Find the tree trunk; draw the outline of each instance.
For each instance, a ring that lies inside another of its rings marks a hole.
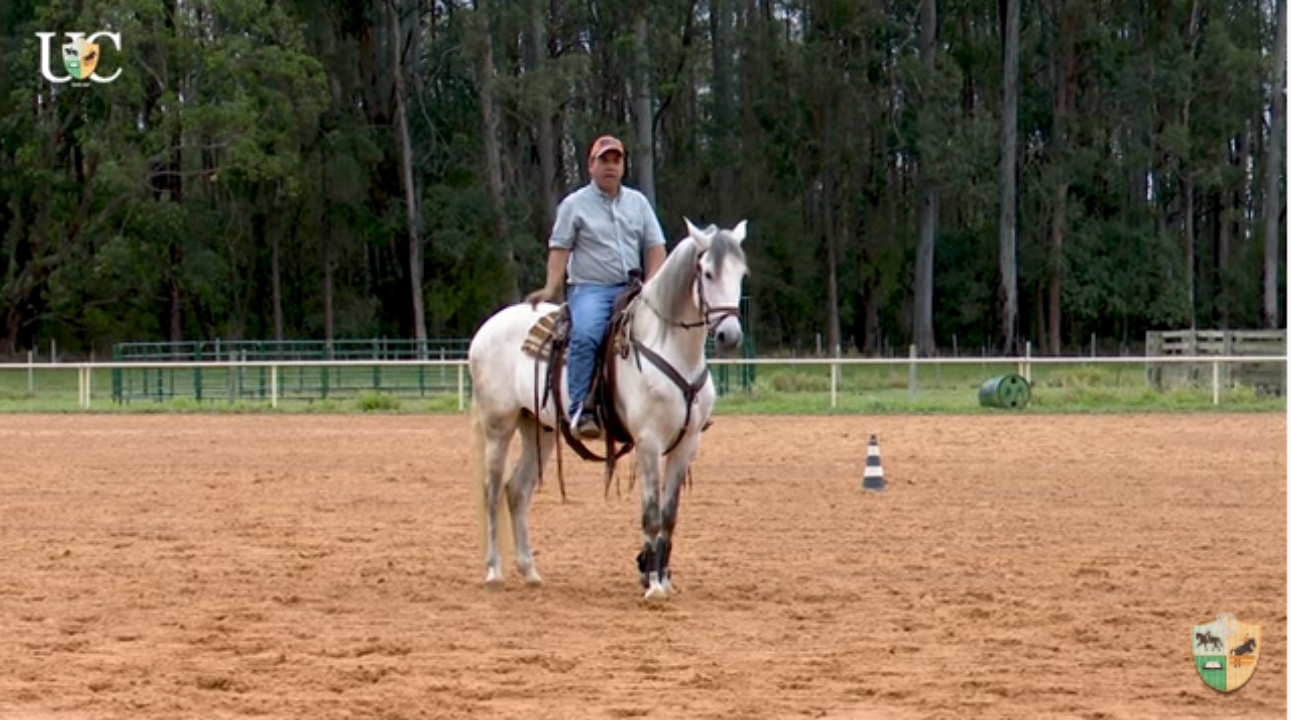
[[[1016,346],[1018,309],[1016,227],[1016,190],[1017,126],[1020,0],[1000,0],[1005,6],[1004,71],[1004,94],[1001,131],[1002,140],[1000,221],[999,232],[999,256],[1001,275],[1000,297],[1002,308],[1001,320],[1002,352],[1006,355],[1014,354]]]
[[[637,129],[637,145],[633,153],[638,189],[647,196],[652,206],[657,207],[654,169],[653,94],[650,77],[650,61],[646,12],[646,3],[637,4],[634,21],[634,44],[636,69],[635,110]]]
[[[867,356],[877,356],[880,351],[880,339],[883,331],[879,311],[879,283],[876,272],[866,273],[862,280],[862,298],[864,309],[864,315],[862,349],[863,354]],[[868,252],[866,260],[872,260],[873,254]]]
[[[409,249],[410,286],[413,311],[414,337],[418,344],[419,353],[424,350],[426,335],[423,286],[424,264],[419,229],[419,214],[417,208],[417,196],[412,174],[412,150],[407,118],[407,108],[399,27],[399,0],[392,0],[387,6],[394,85],[395,117],[401,153],[402,180],[404,188]]]
[[[329,351],[332,346],[335,335],[334,265],[335,266],[330,213],[324,209],[322,224],[323,276],[324,335]]]
[[[559,196],[557,184],[558,170],[556,150],[558,142],[553,121],[553,108],[544,97],[538,117],[538,150],[541,179],[539,191],[544,215],[539,221],[545,232],[553,226]],[[545,9],[547,5],[546,0],[533,0],[531,7],[531,68],[537,72],[546,62],[548,53]]]
[[[964,119],[969,120],[975,117],[977,96],[977,91],[973,73],[974,66],[970,65],[964,71],[960,92],[960,110]],[[960,13],[958,21],[960,38],[971,38],[969,27],[970,25],[968,13]]]
[[[508,272],[508,302],[514,303],[520,300],[518,269],[509,235],[509,226],[506,213],[499,133],[499,121],[495,95],[495,70],[489,8],[487,0],[476,0],[477,28],[479,35],[479,55],[480,59],[478,80],[483,126],[483,143],[485,159],[485,173],[493,214],[493,231],[505,266]]]
[[[1197,326],[1195,269],[1196,265],[1196,233],[1195,210],[1195,191],[1190,172],[1185,172],[1181,180],[1181,191],[1183,195],[1184,207],[1184,274],[1188,299],[1188,305],[1189,327],[1195,330]]]
[[[182,341],[183,335],[183,293],[178,274],[183,263],[183,248],[177,241],[170,245],[170,259],[171,267],[168,279],[170,295],[169,300],[169,338],[171,343],[178,343]]]
[[[320,156],[319,187],[321,200],[320,227],[322,258],[322,291],[324,330],[324,337],[330,358],[332,345],[335,335],[334,291],[334,255],[332,225],[328,187],[329,179],[327,146],[324,142]]]
[[[1244,180],[1240,180],[1228,191],[1221,191],[1221,207],[1220,212],[1221,228],[1216,249],[1214,276],[1216,312],[1219,328],[1229,330],[1231,323],[1231,301],[1229,264],[1233,254],[1234,243],[1239,242],[1243,225],[1242,221],[1243,207],[1242,199]],[[1249,136],[1243,133],[1236,135],[1237,148],[1229,154],[1229,163],[1238,168],[1246,168],[1249,157]]]
[[[280,233],[275,230],[269,233],[271,250],[271,281],[273,336],[276,341],[282,341],[284,336],[283,329],[283,306],[281,272],[281,246]]]
[[[1266,150],[1265,166],[1266,172],[1265,185],[1262,312],[1264,326],[1270,329],[1279,328],[1278,280],[1282,233],[1282,174],[1284,170],[1283,139],[1285,116],[1286,15],[1286,0],[1276,0],[1276,37],[1273,63],[1272,94],[1270,105],[1270,130]]]
[[[935,239],[937,230],[939,209],[939,192],[928,162],[922,162],[919,169],[922,177],[923,191],[920,212],[915,276],[914,321],[913,333],[915,345],[922,354],[929,355],[937,353],[933,321]],[[925,67],[931,76],[935,71],[935,61],[937,26],[936,0],[924,0],[921,20],[920,53]],[[925,142],[924,147],[931,147],[931,143]]]
[[[1061,286],[1064,264],[1064,249],[1066,226],[1066,214],[1070,167],[1068,161],[1069,141],[1069,119],[1075,92],[1075,56],[1074,43],[1075,25],[1072,7],[1064,3],[1060,22],[1059,39],[1061,46],[1057,75],[1055,79],[1054,122],[1053,138],[1056,184],[1054,192],[1050,247],[1048,290],[1047,352],[1053,356],[1061,356]]]
[[[736,132],[734,125],[733,75],[730,47],[733,10],[731,0],[712,0],[710,4],[710,20],[712,43],[713,140],[716,184],[714,210],[718,223],[731,223],[734,203],[734,166],[736,162],[732,145]]]
[[[841,354],[841,333],[839,311],[838,272],[838,237],[837,208],[835,204],[836,186],[833,170],[826,170],[823,190],[820,195],[821,211],[819,219],[819,231],[826,248],[826,313],[827,355],[833,357]]]
[[[1184,230],[1183,234],[1184,252],[1184,278],[1188,299],[1189,328],[1196,330],[1196,282],[1195,278],[1196,252],[1195,194],[1191,163],[1191,158],[1187,158],[1182,164],[1180,175],[1181,194],[1183,199]],[[1200,0],[1193,0],[1189,24],[1186,50],[1189,56],[1193,57],[1199,31]],[[1182,110],[1182,124],[1186,131],[1190,129],[1191,105],[1195,90],[1189,92],[1183,103]]]

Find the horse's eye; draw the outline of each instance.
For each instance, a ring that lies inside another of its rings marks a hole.
[[[713,274],[711,270],[705,270],[704,275],[705,279],[710,281],[713,280]]]

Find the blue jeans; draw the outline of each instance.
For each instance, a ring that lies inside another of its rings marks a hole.
[[[580,284],[569,286],[567,304],[571,320],[571,335],[567,358],[569,403],[568,409],[570,419],[582,408],[589,391],[598,350],[611,314],[614,300],[626,285],[594,285]]]

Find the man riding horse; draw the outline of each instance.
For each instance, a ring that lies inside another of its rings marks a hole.
[[[569,287],[567,304],[571,334],[568,352],[568,420],[580,438],[591,439],[601,436],[601,424],[588,399],[597,352],[616,298],[627,286],[633,272],[640,272],[643,258],[645,280],[651,278],[665,261],[665,238],[654,211],[644,194],[622,184],[626,155],[622,142],[609,135],[598,137],[589,150],[588,169],[593,181],[568,195],[560,204],[549,240],[546,285],[526,296],[527,303],[558,302],[568,272]]]

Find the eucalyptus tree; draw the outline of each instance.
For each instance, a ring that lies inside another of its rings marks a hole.
[[[1265,163],[1264,212],[1264,235],[1262,285],[1262,317],[1264,328],[1275,328],[1279,326],[1280,297],[1278,290],[1279,266],[1283,256],[1281,240],[1285,236],[1282,200],[1284,191],[1285,163],[1283,141],[1286,125],[1286,51],[1287,15],[1286,0],[1274,0],[1274,48],[1268,86],[1269,100],[1269,127]]]
[[[999,253],[1002,351],[1005,355],[1014,353],[1017,339],[1018,317],[1017,238],[1016,216],[1017,188],[1017,125],[1020,8],[1021,0],[1001,0],[1003,28],[1003,94],[1001,118],[1001,129]]]

